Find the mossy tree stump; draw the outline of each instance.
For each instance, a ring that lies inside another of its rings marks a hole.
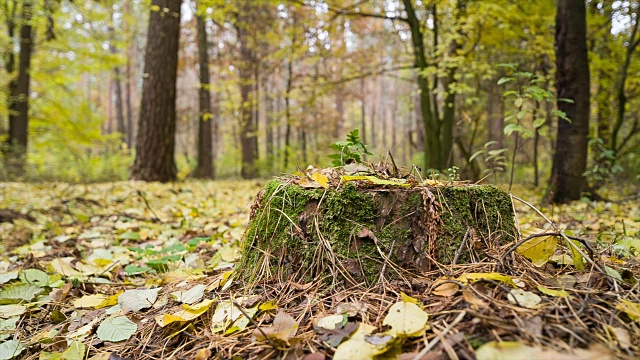
[[[252,209],[250,222],[244,238],[244,252],[237,271],[245,281],[272,280],[290,280],[305,282],[325,277],[335,280],[371,284],[378,280],[382,271],[387,278],[393,277],[403,270],[427,271],[434,268],[437,263],[446,264],[478,261],[497,252],[497,247],[513,241],[517,234],[511,202],[508,195],[494,186],[479,185],[419,186],[407,188],[372,186],[358,186],[350,181],[334,189],[307,189],[287,180],[271,180],[257,197]]]

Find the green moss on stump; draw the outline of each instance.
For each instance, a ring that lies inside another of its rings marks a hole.
[[[512,241],[516,233],[512,208],[508,195],[493,186],[416,187],[408,189],[392,188],[361,188],[349,182],[339,189],[306,189],[288,182],[272,180],[258,196],[252,210],[249,226],[245,234],[243,256],[238,266],[238,272],[245,280],[254,281],[267,278],[305,282],[321,277],[371,284],[377,281],[384,267],[387,278],[397,275],[395,268],[426,271],[434,267],[436,262],[450,264],[457,255],[457,263],[480,260],[499,246]]]

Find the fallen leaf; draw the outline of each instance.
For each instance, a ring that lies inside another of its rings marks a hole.
[[[174,322],[185,322],[190,321],[195,319],[207,311],[211,305],[214,301],[209,299],[205,299],[205,300],[198,304],[190,306],[191,305],[183,304],[182,307],[183,309],[179,311],[172,314],[161,314],[154,317],[154,319],[159,326],[164,327]]]
[[[345,314],[350,317],[356,316],[359,313],[363,315],[367,313],[368,307],[366,303],[362,303],[358,301],[342,303],[337,306],[336,311],[337,314]]]
[[[413,303],[401,301],[392,305],[383,321],[383,325],[392,326],[388,333],[394,336],[406,336],[410,337],[419,335],[426,330],[428,317],[427,313],[423,311],[420,307]]]
[[[538,290],[544,294],[547,295],[555,297],[568,297],[570,296],[568,292],[564,290],[555,290],[547,288],[542,286],[537,286]]]
[[[233,322],[239,317],[242,313],[233,303],[232,301],[223,301],[217,305],[215,311],[211,320],[211,331],[214,333],[222,332]]]
[[[16,357],[25,350],[24,346],[20,341],[16,340],[10,340],[0,344],[0,360],[8,360]]]
[[[337,329],[335,328],[339,326],[338,325],[342,326],[345,319],[345,318],[346,317],[341,314],[336,314],[338,315],[332,315],[323,317],[319,319],[316,325],[317,326],[326,329],[330,330]]]
[[[211,350],[207,348],[205,348],[197,351],[195,358],[195,360],[206,360],[210,358],[212,354]]]
[[[484,308],[488,306],[488,304],[482,300],[478,298],[470,291],[466,289],[463,289],[462,292],[464,300],[471,305],[471,308],[476,310],[480,308]]]
[[[512,289],[507,296],[508,300],[514,304],[520,306],[527,308],[534,308],[539,305],[542,299],[534,293],[520,289]]]
[[[277,300],[268,300],[260,305],[259,308],[260,311],[268,311],[278,309]]]
[[[14,316],[18,316],[24,314],[26,311],[27,307],[22,305],[14,304],[10,304],[12,305],[0,305],[0,318],[10,318]]]
[[[624,312],[628,315],[631,320],[636,321],[640,321],[640,303],[636,303],[625,299],[621,299],[619,303],[616,305],[616,309]]]
[[[563,353],[555,350],[532,347],[519,342],[501,342],[493,341],[483,345],[476,350],[476,360],[501,360],[524,359],[543,359],[566,360],[580,359],[583,360],[605,360],[614,359],[613,353],[599,344],[593,345],[588,349],[574,349],[572,353]]]
[[[91,295],[87,295],[77,299],[73,303],[74,307],[79,308],[96,308],[102,304],[104,300],[108,299],[108,296],[101,294],[95,294]]]
[[[605,324],[605,329],[614,337],[621,349],[626,350],[630,348],[632,344],[629,332],[627,329],[619,327],[615,327]]]
[[[517,253],[522,255],[531,261],[534,265],[539,267],[544,265],[554,253],[558,243],[558,238],[555,236],[548,236],[546,237],[538,237],[530,240],[519,246],[516,250]]]
[[[481,280],[490,280],[499,281],[512,286],[513,287],[517,287],[517,286],[511,277],[497,273],[466,273],[457,278],[458,281],[464,284],[472,283]]]
[[[458,284],[452,282],[447,277],[438,279],[435,283],[433,290],[430,292],[433,294],[439,296],[447,297],[455,295],[460,288]]]
[[[329,188],[328,179],[326,176],[319,172],[314,172],[311,176],[312,179],[314,180],[324,188]]]
[[[105,319],[96,330],[96,334],[98,338],[104,341],[117,342],[128,340],[137,330],[137,325],[125,316],[120,316],[116,317],[110,317]]]
[[[199,284],[186,291],[182,291],[174,292],[170,294],[176,301],[188,304],[194,303],[199,300],[204,296],[204,292],[207,286]]]
[[[158,293],[162,289],[158,288],[153,289],[133,290],[127,290],[118,297],[118,302],[123,308],[127,308],[135,312],[151,307],[156,301],[158,297]]]
[[[297,332],[298,326],[297,322],[289,315],[283,312],[279,312],[275,317],[271,326],[263,327],[259,328],[263,331],[255,329],[252,334],[257,340],[266,340],[265,335],[273,340],[279,340],[287,343]]]
[[[337,347],[344,339],[349,337],[352,333],[358,329],[358,323],[348,323],[343,327],[341,324],[334,329],[327,329],[320,327],[316,326],[314,327],[315,331],[321,335],[320,339],[326,342],[333,347]]]

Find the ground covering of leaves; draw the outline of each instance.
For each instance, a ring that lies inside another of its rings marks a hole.
[[[190,182],[164,185],[129,182],[94,185],[0,183],[0,359],[163,359],[253,358],[358,359],[417,359],[594,358],[640,358],[640,293],[637,279],[640,275],[640,209],[635,201],[619,203],[580,202],[560,207],[538,209],[558,226],[555,228],[531,207],[515,200],[522,237],[533,235],[530,239],[504,248],[501,256],[479,264],[447,266],[400,281],[382,281],[374,288],[325,287],[321,282],[304,284],[290,282],[246,285],[232,278],[252,201],[262,183],[261,182]],[[540,197],[537,192],[519,188],[513,194],[533,202]],[[316,175],[308,180],[323,185],[324,179]]]

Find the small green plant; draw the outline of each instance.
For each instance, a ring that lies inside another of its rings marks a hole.
[[[488,168],[483,169],[480,175],[484,176],[490,173],[496,174],[500,172],[504,172],[507,165],[507,161],[506,154],[508,150],[505,148],[495,149],[491,149],[491,147],[497,145],[497,141],[489,141],[484,145],[483,149],[477,151],[469,158],[469,162],[473,161],[481,156],[484,158],[484,162]]]
[[[362,163],[365,155],[374,155],[366,149],[366,145],[361,141],[358,129],[353,129],[347,136],[346,141],[338,141],[331,144],[330,148],[336,152],[329,155],[329,158],[333,159],[332,164],[335,166],[343,166],[350,163]]]
[[[589,139],[589,145],[592,150],[593,164],[583,175],[587,178],[590,183],[597,187],[602,185],[609,179],[624,171],[624,168],[616,164],[617,158],[614,151],[605,147],[603,140],[599,138]]]
[[[527,138],[538,136],[540,131],[546,124],[548,115],[554,115],[563,120],[570,121],[564,112],[556,109],[547,114],[542,103],[555,103],[556,99],[551,91],[547,89],[548,81],[543,77],[527,71],[519,71],[517,64],[502,64],[498,66],[506,68],[510,75],[499,79],[497,85],[508,85],[508,90],[502,94],[508,107],[512,108],[505,118],[506,125],[503,130],[505,135],[509,136],[514,135],[514,146],[512,154],[509,192],[513,183],[516,156],[520,137]],[[525,116],[531,119],[531,127],[524,124]],[[574,103],[572,99],[559,98],[556,100]],[[533,160],[537,162],[537,158]]]
[[[460,167],[454,166],[451,167],[447,169],[448,180],[451,182],[458,181],[460,180],[460,176],[458,172],[459,168]]]

